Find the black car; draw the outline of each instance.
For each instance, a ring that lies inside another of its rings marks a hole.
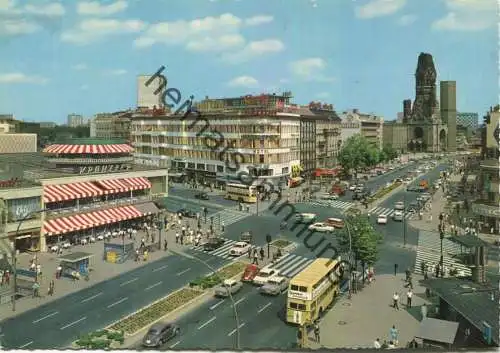
[[[183,208],[179,210],[178,209],[177,214],[179,214],[183,216],[183,217],[192,218],[196,218],[196,213],[193,211]]]
[[[174,337],[180,332],[180,328],[174,324],[168,323],[161,323],[161,322],[153,325],[148,331],[143,339],[142,344],[144,347],[148,347],[153,348],[159,347]]]
[[[209,197],[207,193],[198,193],[194,195],[196,199],[205,200],[209,200]]]
[[[419,191],[419,187],[414,185],[409,185],[406,189],[406,191],[411,192],[417,192]]]
[[[225,243],[225,239],[221,238],[219,238],[213,237],[215,238],[209,238],[207,242],[204,244],[203,245],[203,250],[208,251],[212,251],[217,249],[221,247]]]

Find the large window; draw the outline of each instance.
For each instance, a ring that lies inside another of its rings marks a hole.
[[[29,219],[34,218],[38,216],[38,214],[33,212],[40,210],[41,201],[40,197],[33,197],[29,198],[14,199],[8,200],[7,199],[8,219],[9,222],[13,222],[18,221],[24,218]]]

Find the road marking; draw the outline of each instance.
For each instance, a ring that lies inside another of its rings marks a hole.
[[[126,281],[120,284],[120,287],[122,287],[126,285],[134,282],[138,280],[138,278],[133,278],[133,279]]]
[[[215,316],[213,317],[209,320],[203,324],[199,327],[198,326],[198,330],[202,329],[203,328],[212,322],[216,320],[216,317]]]
[[[83,317],[79,319],[60,328],[60,330],[63,330],[76,324],[86,319],[86,317]]]
[[[237,329],[232,330],[227,336],[228,336],[228,337],[233,335],[237,330]],[[244,326],[245,326],[245,323],[241,323],[238,327],[238,329],[240,329]]]
[[[168,267],[166,266],[168,265],[164,265],[155,269],[153,269],[153,272],[161,271],[162,270]]]
[[[18,349],[22,349],[27,347],[31,345],[32,343],[33,345],[33,341],[31,341],[27,343],[22,345],[23,346],[18,347]]]
[[[32,322],[34,324],[35,324],[45,319],[49,318],[58,314],[59,312],[55,311],[57,312],[54,312],[38,319]]]
[[[82,303],[87,302],[94,299],[103,294],[103,292],[100,292],[96,294],[83,300],[82,299]]]
[[[160,282],[158,282],[146,288],[145,287],[145,291],[147,291],[163,283],[162,282],[161,280]]]
[[[129,297],[124,297],[126,298],[123,298],[118,301],[107,306],[107,308],[111,308],[129,299],[127,298]]]
[[[173,348],[182,342],[180,341],[179,341],[175,343],[168,348]]]
[[[235,302],[234,305],[237,305],[246,299],[247,298],[243,297],[242,298]]]
[[[257,311],[259,312],[257,313],[260,313],[270,306],[271,305],[273,304],[270,302],[269,302]]]
[[[187,269],[182,271],[176,274],[178,276],[180,276],[185,273],[191,270],[191,268],[189,268]]]
[[[209,310],[213,310],[226,301],[224,300],[223,300],[219,301],[219,302],[215,304],[210,307],[209,306]]]

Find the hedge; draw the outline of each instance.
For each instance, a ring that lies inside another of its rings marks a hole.
[[[204,290],[207,289],[212,288],[221,283],[226,279],[231,278],[244,271],[247,265],[242,262],[236,262],[224,267],[212,274],[204,277],[200,277],[196,279],[189,283],[189,287],[198,287]]]

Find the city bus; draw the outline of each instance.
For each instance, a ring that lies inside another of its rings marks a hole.
[[[240,202],[253,203],[257,203],[257,187],[253,185],[249,186],[244,184],[226,184],[226,199],[232,200]]]
[[[301,325],[312,323],[323,315],[325,311],[333,304],[333,302],[340,292],[339,284],[340,280],[337,272],[335,268],[340,260],[340,256],[336,261],[329,258],[319,258],[314,261],[292,279],[289,284],[287,303],[286,321],[291,324]]]

